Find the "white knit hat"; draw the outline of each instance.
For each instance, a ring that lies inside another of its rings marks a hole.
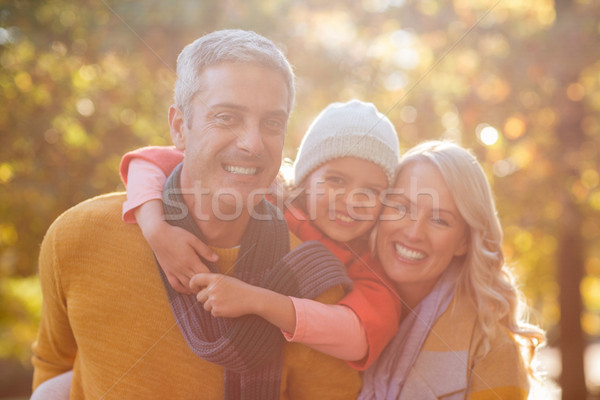
[[[357,157],[374,163],[382,167],[387,176],[388,184],[392,185],[394,178],[394,173],[399,160],[399,144],[397,134],[391,122],[384,114],[380,113],[372,103],[368,103],[357,100],[352,100],[346,103],[333,103],[326,107],[317,117],[310,126],[301,143],[294,165],[294,182],[297,186],[315,169],[330,160],[345,157]]]

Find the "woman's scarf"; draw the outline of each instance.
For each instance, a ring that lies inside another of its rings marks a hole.
[[[398,332],[382,353],[378,360],[366,371],[363,377],[363,386],[358,399],[363,400],[379,399],[377,400],[402,399],[402,390],[409,374],[422,348],[423,344],[431,329],[440,316],[445,312],[454,295],[456,286],[456,279],[459,267],[458,263],[451,263],[441,276],[432,290],[413,310],[407,310],[408,315],[402,320]]]

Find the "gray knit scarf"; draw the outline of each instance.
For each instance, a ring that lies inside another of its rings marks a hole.
[[[193,352],[200,357],[225,368],[225,399],[278,399],[280,393],[283,347],[284,341],[280,330],[255,314],[237,318],[215,318],[198,303],[194,295],[179,294],[171,286],[159,265],[161,277],[169,299],[172,310],[181,332]],[[328,289],[340,284],[349,291],[352,284],[339,260],[321,243],[313,241],[304,243],[293,251],[289,253],[289,235],[286,223],[278,209],[263,199],[255,209],[262,218],[251,218],[242,240],[233,276],[255,286],[267,288],[286,295],[304,298],[313,298]],[[173,172],[167,181],[163,194],[163,202],[166,220],[172,225],[182,227],[203,240],[203,235],[187,209],[181,194],[180,179],[182,163]],[[219,272],[215,264],[202,260],[212,272]]]
[[[396,335],[388,344],[378,359],[363,375],[363,386],[358,397],[359,400],[388,400],[393,399],[410,400],[414,397],[404,395],[403,390],[410,372],[421,351],[423,345],[431,329],[439,318],[447,309],[455,293],[457,276],[461,265],[455,259],[445,270],[430,293],[412,310],[407,310],[408,314],[402,321]]]

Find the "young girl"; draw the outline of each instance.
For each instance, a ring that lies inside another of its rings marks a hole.
[[[381,210],[379,195],[392,183],[399,156],[399,147],[397,135],[390,121],[371,104],[353,100],[347,103],[333,103],[323,110],[309,128],[302,142],[294,166],[294,188],[285,198],[284,214],[290,231],[303,241],[318,240],[325,244],[345,265],[354,284],[353,290],[336,305],[325,305],[311,300],[292,298],[260,288],[253,287],[231,277],[209,273],[197,255],[214,262],[216,258],[209,248],[188,232],[164,222],[161,198],[164,181],[175,165],[182,161],[183,154],[174,148],[161,147],[143,148],[125,155],[121,165],[121,174],[127,185],[128,199],[123,208],[125,221],[138,223],[154,251],[159,262],[174,289],[188,293],[191,287],[198,293],[197,297],[214,316],[233,317],[254,313],[266,319],[283,330],[287,339],[303,343],[323,352],[348,361],[355,369],[364,370],[376,359],[396,331],[400,319],[401,303],[378,263],[368,254],[368,238]]]

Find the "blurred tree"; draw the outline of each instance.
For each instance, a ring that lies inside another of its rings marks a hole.
[[[0,14],[0,86],[2,90],[2,106],[0,110],[0,266],[0,301],[11,307],[2,307],[0,313],[0,357],[16,357],[27,361],[31,342],[35,335],[36,315],[23,312],[22,306],[39,297],[39,290],[18,292],[10,289],[26,281],[35,288],[40,284],[22,278],[35,273],[39,243],[50,223],[64,210],[87,198],[119,187],[117,168],[120,153],[145,143],[167,144],[164,128],[164,111],[170,94],[173,76],[168,67],[154,57],[147,57],[148,48],[138,45],[139,41],[104,5],[59,1],[50,2],[17,1],[3,4]],[[113,31],[120,40],[104,41],[105,31]],[[35,299],[22,298],[26,294]],[[146,27],[135,27],[141,31]]]
[[[28,358],[28,345],[37,328],[36,303],[40,299],[34,278],[38,246],[47,227],[64,210],[84,199],[121,187],[117,171],[121,154],[140,145],[169,143],[166,110],[171,101],[176,56],[183,46],[200,35],[215,29],[235,27],[255,30],[280,44],[294,65],[298,78],[297,105],[291,118],[285,155],[292,158],[308,124],[327,103],[357,97],[374,102],[396,125],[403,149],[428,138],[453,138],[474,149],[492,180],[505,233],[505,251],[521,278],[525,293],[538,313],[538,319],[548,330],[552,345],[559,341],[563,350],[565,397],[582,386],[582,327],[587,338],[600,336],[600,222],[595,217],[600,209],[599,163],[600,141],[600,89],[599,2],[534,0],[528,2],[469,0],[348,0],[181,1],[88,1],[56,0],[52,2],[17,0],[0,4],[0,280],[0,303],[12,305],[0,309],[0,357]],[[561,309],[557,301],[560,286]]]
[[[583,167],[580,157],[592,143],[587,141],[581,125],[589,111],[580,94],[573,94],[573,85],[577,85],[583,67],[596,62],[599,56],[597,34],[595,41],[592,35],[586,35],[586,29],[593,28],[598,19],[589,13],[587,9],[570,0],[556,0],[557,19],[545,41],[544,59],[557,83],[553,104],[554,109],[560,110],[556,127],[558,143],[554,157],[559,163],[559,180],[565,183],[559,193],[563,214],[558,221],[559,228],[558,259],[561,316],[560,325],[560,344],[562,363],[561,385],[563,399],[585,398],[587,393],[583,357],[585,345],[581,323],[583,314],[582,299],[579,289],[584,275],[585,239],[582,234],[584,210],[572,185],[580,179]],[[570,62],[559,62],[568,58]]]

